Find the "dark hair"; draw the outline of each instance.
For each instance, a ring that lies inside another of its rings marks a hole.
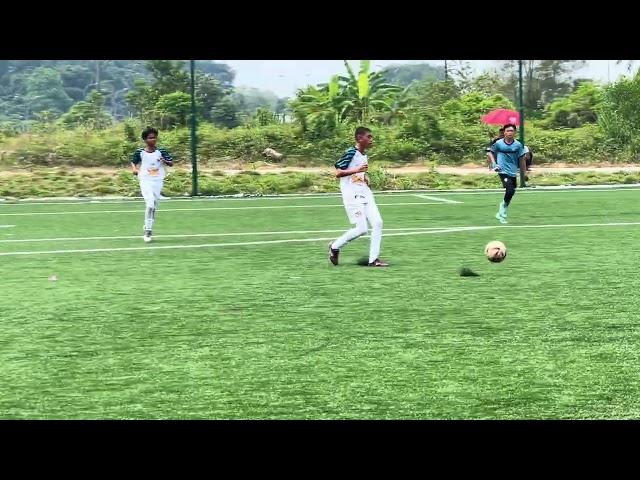
[[[505,128],[506,127],[500,127],[499,132],[499,133],[503,133]]]
[[[514,124],[506,124],[505,126],[504,124],[503,131],[510,127],[514,129],[515,132],[517,129],[516,125]]]
[[[152,127],[147,127],[147,128],[143,130],[141,136],[143,140],[146,140],[150,134],[154,134],[157,138],[158,134],[158,130]]]
[[[357,141],[358,136],[361,135],[368,133],[371,133],[371,131],[369,128],[360,126],[361,127],[357,127],[355,131],[355,137]]]

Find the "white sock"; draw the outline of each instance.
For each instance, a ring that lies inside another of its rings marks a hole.
[[[382,224],[373,224],[370,241],[370,246],[369,263],[374,262],[379,256],[381,247],[382,231]]]
[[[145,231],[151,231],[153,228],[153,226],[155,218],[155,208],[146,208],[145,213]]]

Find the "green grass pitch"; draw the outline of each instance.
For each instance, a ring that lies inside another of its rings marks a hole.
[[[502,227],[494,218],[501,193],[376,195],[386,225],[381,257],[393,265],[387,269],[362,268],[355,263],[368,252],[368,239],[360,239],[343,249],[340,267],[331,267],[326,258],[327,243],[349,227],[339,197],[164,201],[158,211],[153,244],[142,243],[143,202],[0,204],[1,339],[0,354],[0,418],[301,419],[391,419],[637,418],[640,414],[639,216],[640,190],[518,192],[510,209],[509,225]],[[510,250],[506,262],[491,265],[482,254],[489,240],[502,240]],[[459,276],[462,266],[474,270],[478,277]]]

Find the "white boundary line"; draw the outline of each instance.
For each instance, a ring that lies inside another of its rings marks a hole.
[[[315,205],[291,205],[257,206],[212,207],[196,208],[171,208],[159,209],[159,212],[186,211],[204,211],[227,210],[251,210],[274,209],[289,209],[312,208],[336,208],[345,207],[341,204],[319,204]],[[93,214],[130,213],[141,213],[140,209],[134,210],[100,210],[78,211],[44,212],[22,212],[0,213],[0,216],[31,216],[54,215],[67,215],[78,214],[80,215]],[[397,202],[395,203],[378,203],[377,206],[397,206],[420,205],[444,205],[440,202]]]
[[[66,197],[63,201],[58,197],[46,197],[42,199],[23,199],[17,200],[0,198],[0,205],[16,206],[21,205],[51,205],[84,204],[105,204],[134,203],[142,201],[142,197]],[[339,192],[321,193],[272,194],[262,195],[231,195],[165,198],[164,202],[185,202],[215,200],[267,200],[301,198],[316,198],[339,197]],[[525,189],[517,189],[521,193],[583,191],[594,191],[605,192],[615,190],[635,190],[640,189],[640,184],[610,184],[606,185],[576,185],[542,186],[532,187]],[[504,191],[500,188],[468,188],[466,189],[419,189],[374,191],[375,196],[387,195],[406,196],[416,193],[429,193],[438,195],[445,194],[486,194]]]
[[[340,229],[326,230],[275,231],[253,232],[221,233],[183,234],[154,235],[154,238],[191,238],[214,237],[249,236],[258,236],[279,235],[329,233],[343,233],[345,228]],[[130,235],[126,236],[106,236],[84,237],[65,237],[43,238],[21,239],[1,239],[0,243],[26,243],[47,242],[70,241],[118,240],[139,239],[142,235]],[[452,228],[466,228],[464,227],[448,227],[417,227],[395,228],[385,228],[384,231],[417,231],[438,230]]]
[[[424,199],[454,204],[461,204],[464,202],[452,200],[444,198],[433,196],[421,194],[413,194],[414,197],[422,198]]]
[[[0,228],[11,228],[15,227],[15,225],[0,225]]]
[[[104,248],[90,249],[67,249],[63,250],[31,251],[1,252],[0,256],[13,256],[36,255],[54,254],[75,253],[88,253],[129,251],[152,250],[191,249],[238,246],[266,245],[270,244],[301,243],[328,241],[334,240],[334,237],[325,237],[321,238],[286,239],[278,240],[257,241],[247,242],[217,243],[190,245],[175,245]],[[495,227],[458,227],[446,229],[447,228],[428,231],[406,232],[393,233],[385,235],[385,237],[394,236],[402,236],[418,234],[445,233],[457,231],[474,230]]]
[[[190,245],[172,245],[129,247],[85,249],[75,249],[31,251],[0,252],[0,256],[50,255],[55,254],[78,253],[100,253],[130,251],[153,250],[192,249],[223,247],[261,245],[293,243],[302,243],[326,241],[334,240],[333,236],[317,238],[288,239],[245,242],[221,243],[214,243]],[[444,227],[430,230],[406,231],[382,235],[385,237],[418,235],[471,231],[511,228],[564,228],[587,227],[630,226],[639,226],[640,222],[615,222],[611,223],[567,224],[525,225],[496,225],[492,226]]]

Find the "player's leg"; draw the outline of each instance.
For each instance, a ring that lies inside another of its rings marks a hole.
[[[515,177],[511,177],[504,174],[500,174],[500,178],[503,185],[505,189],[504,197],[499,210],[495,217],[502,223],[507,223],[507,213],[508,207],[515,193],[517,185],[517,181]]]
[[[162,196],[161,194],[163,186],[163,181],[155,181],[153,187],[154,200],[153,213],[153,220],[155,223],[155,218],[160,201],[160,200]]]
[[[381,246],[383,223],[383,221],[373,196],[371,195],[368,202],[365,206],[365,215],[372,229],[370,242],[369,265],[372,266],[388,266],[388,264],[380,260],[379,257]]]
[[[151,181],[140,181],[141,192],[145,202],[144,238],[145,242],[151,241],[151,237],[155,215],[156,200],[154,192],[154,185]]]
[[[367,233],[367,222],[363,204],[350,204],[346,208],[350,223],[355,226],[347,231],[341,236],[329,245],[329,259],[334,265],[338,264],[339,251],[344,245]]]

